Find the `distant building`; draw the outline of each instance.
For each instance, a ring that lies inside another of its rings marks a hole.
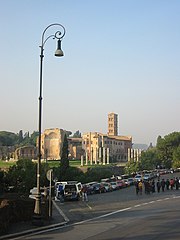
[[[91,132],[83,134],[82,139],[83,137],[82,143],[82,147],[85,152],[86,161],[90,161],[91,164],[95,163],[108,164],[114,162],[127,162],[128,160],[128,149],[132,149],[132,137],[128,136],[109,136],[105,134],[94,132]]]
[[[128,155],[132,148],[132,136],[118,136],[118,115],[114,113],[108,113],[108,134],[106,134],[95,132],[90,132],[83,134],[81,138],[68,137],[69,159],[81,159],[83,165],[83,158],[86,159],[86,164],[88,164],[88,160],[92,164],[98,164],[96,163],[105,164],[123,162],[123,163],[128,162]],[[46,129],[41,136],[41,147],[42,159],[53,160],[59,160],[61,159],[64,137],[67,131],[57,128],[51,129]]]
[[[84,153],[83,149],[82,148],[82,138],[74,138],[68,137],[68,141],[69,153],[69,159],[81,159],[81,157]]]
[[[111,136],[118,136],[118,115],[114,113],[109,113],[108,116],[108,135]]]
[[[5,160],[14,159],[15,146],[0,146],[0,159]]]
[[[41,147],[42,159],[49,160],[59,160],[61,159],[63,143],[64,141],[64,137],[67,131],[62,129],[57,128],[53,128],[51,129],[46,129],[42,135],[41,136]],[[80,159],[82,154],[82,138],[74,138],[68,137],[69,159]],[[38,141],[37,143],[37,148],[38,146]]]
[[[35,146],[24,146],[20,147],[15,150],[14,157],[15,160],[24,159],[31,159],[29,160],[36,159],[37,157],[37,150]]]
[[[41,136],[41,149],[42,159],[51,160],[60,160],[61,158],[62,148],[64,139],[65,131],[62,129],[57,128],[53,128],[51,129],[46,129]],[[38,140],[37,142],[37,148],[38,146]]]

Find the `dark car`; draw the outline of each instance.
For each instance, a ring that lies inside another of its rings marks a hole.
[[[86,184],[85,184],[87,188],[87,194],[89,195],[94,194],[94,190],[92,185]]]
[[[94,184],[92,185],[94,193],[102,193],[106,192],[106,190],[103,184],[99,183]]]

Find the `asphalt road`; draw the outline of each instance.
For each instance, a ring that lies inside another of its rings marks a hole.
[[[70,240],[68,239],[79,240],[115,240],[119,239],[128,240],[150,240],[154,239],[171,240],[180,239],[180,220],[179,216],[180,210],[180,191],[172,190],[148,195],[136,196],[134,187],[132,187],[116,191],[111,193],[99,194],[89,196],[89,202],[87,203],[79,201],[80,202],[66,202],[63,204],[57,203],[65,215],[70,221],[67,225],[50,231],[44,231],[37,235],[23,237],[23,239],[41,239],[46,240],[57,239]],[[170,178],[173,176],[180,176],[180,173],[173,175],[168,175],[162,177],[164,178]]]

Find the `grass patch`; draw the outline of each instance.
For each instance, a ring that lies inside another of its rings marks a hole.
[[[0,168],[4,169],[8,169],[10,167],[17,164],[16,163],[15,161],[6,161],[8,162],[0,160]]]

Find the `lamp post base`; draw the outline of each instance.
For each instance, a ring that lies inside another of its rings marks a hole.
[[[34,214],[33,216],[32,223],[34,226],[43,226],[44,225],[43,221],[42,216],[38,214]]]

